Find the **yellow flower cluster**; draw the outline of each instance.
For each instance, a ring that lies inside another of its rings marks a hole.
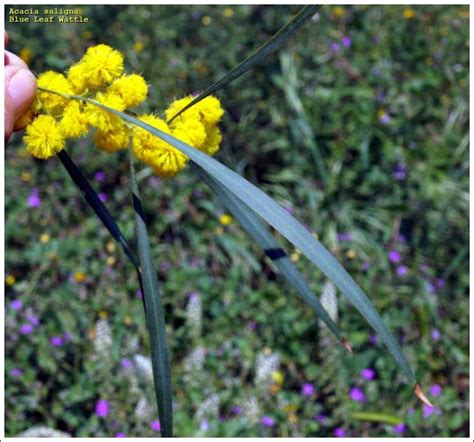
[[[28,151],[37,158],[46,159],[54,155],[63,149],[67,138],[75,138],[87,135],[90,129],[94,130],[93,139],[98,149],[111,153],[128,147],[131,138],[134,155],[152,168],[155,174],[162,177],[173,177],[186,166],[189,158],[172,146],[141,128],[127,124],[119,117],[94,104],[68,97],[72,95],[84,97],[119,111],[125,111],[140,104],[146,99],[148,87],[143,77],[137,74],[124,74],[123,57],[120,52],[104,44],[89,48],[81,60],[67,71],[66,75],[49,70],[37,78],[38,87],[60,93],[60,95],[40,89],[32,106],[22,118],[23,125],[27,125],[24,140]],[[153,114],[147,114],[137,117],[142,121],[210,155],[216,154],[222,139],[217,125],[224,112],[218,99],[213,96],[209,96],[177,117],[169,124],[164,120]],[[193,100],[191,95],[172,102],[165,112],[166,119],[170,120],[183,108]]]

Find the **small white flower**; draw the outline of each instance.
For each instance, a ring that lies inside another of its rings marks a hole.
[[[97,355],[101,357],[109,357],[109,351],[112,345],[112,336],[110,326],[106,319],[101,319],[96,323],[95,330],[94,348]]]
[[[57,430],[51,428],[43,427],[37,426],[39,427],[33,427],[22,432],[16,435],[15,437],[24,438],[62,438],[71,437],[71,435],[67,433]]]
[[[135,417],[141,421],[145,421],[150,420],[153,414],[153,408],[150,403],[146,397],[142,396],[137,404],[135,408]]]
[[[139,354],[135,354],[134,357],[135,367],[137,375],[140,379],[143,379],[149,383],[153,383],[153,373],[152,366],[151,362],[149,358]]]

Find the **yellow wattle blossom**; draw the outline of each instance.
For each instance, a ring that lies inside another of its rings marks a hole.
[[[100,320],[101,319],[107,319],[109,316],[108,312],[104,310],[101,310],[99,313]]]
[[[347,258],[352,259],[354,259],[356,257],[356,253],[353,249],[349,249],[346,253]]]
[[[231,8],[228,7],[223,10],[223,16],[227,18],[229,18],[233,17],[234,13],[234,10]]]
[[[343,17],[345,12],[343,7],[339,6],[335,6],[337,7],[334,7],[332,12],[334,16],[334,17],[339,18]]]
[[[406,8],[403,12],[403,17],[405,20],[409,20],[413,19],[416,15],[416,12],[411,8]]]
[[[201,148],[205,142],[207,138],[206,130],[204,126],[199,119],[191,118],[187,118],[183,114],[183,118],[178,118],[177,124],[173,122],[172,126],[172,135],[186,143],[192,146],[197,148]]]
[[[85,85],[90,89],[97,89],[107,85],[122,74],[124,69],[123,62],[123,55],[118,51],[105,44],[100,44],[95,46],[88,48],[84,56],[77,64],[81,67],[78,68],[84,77]]]
[[[283,384],[284,380],[284,376],[282,372],[279,370],[277,370],[272,372],[272,378],[275,383],[280,385]]]
[[[195,105],[201,116],[203,122],[209,125],[214,125],[218,123],[222,117],[224,113],[224,111],[221,106],[220,101],[217,97],[212,96],[208,96]]]
[[[19,56],[26,64],[29,64],[31,60],[32,56],[32,51],[29,47],[25,47],[20,51]]]
[[[137,74],[133,74],[131,75],[124,75],[118,78],[109,86],[108,91],[121,97],[124,103],[126,108],[135,106],[143,102],[146,98],[148,91],[148,87],[143,77]]]
[[[80,271],[76,271],[74,275],[74,278],[77,283],[81,283],[85,281],[86,280],[86,276],[84,272]]]
[[[38,87],[40,87],[71,95],[73,91],[70,84],[63,74],[52,71],[47,71],[39,75],[37,82]],[[68,104],[70,100],[59,95],[42,91],[39,91],[37,95],[39,106],[47,112],[54,115],[60,115]]]
[[[129,125],[113,113],[91,102],[84,103],[74,98],[65,97],[40,90],[30,108],[17,122],[18,126],[28,125],[24,139],[28,152],[38,158],[46,159],[63,149],[67,138],[73,138],[86,135],[91,127],[95,129],[93,139],[97,147],[107,152],[114,152],[127,147],[131,138],[135,156],[153,169],[154,173],[162,177],[172,177],[185,167],[189,158],[171,145],[141,128],[129,129]],[[143,102],[148,94],[148,86],[144,78],[137,74],[123,74],[123,57],[120,52],[104,44],[99,44],[88,49],[82,59],[67,71],[67,78],[62,74],[49,70],[38,77],[38,87],[69,95],[81,95],[86,99],[91,99],[109,108],[122,112]],[[141,116],[141,120],[162,131],[210,155],[216,154],[223,138],[217,125],[223,115],[224,111],[218,98],[209,95],[168,124],[153,114]],[[189,95],[171,102],[165,112],[168,121],[193,100],[193,96]],[[48,114],[33,118],[42,111]],[[230,221],[220,221],[225,225]]]
[[[117,125],[115,128],[109,131],[105,131],[98,130],[94,133],[93,138],[94,142],[98,148],[109,153],[113,153],[119,150],[127,148],[129,143],[129,131],[125,125],[119,126]]]
[[[35,157],[41,159],[47,159],[63,149],[65,145],[65,139],[59,125],[53,117],[48,115],[39,115],[26,129],[26,134],[23,139],[26,145],[28,152]]]
[[[76,101],[70,101],[70,102],[64,111],[63,116],[59,124],[62,132],[65,137],[70,138],[68,137],[75,138],[87,135],[89,128],[89,124],[83,109],[80,103]]]
[[[5,281],[7,286],[11,286],[15,284],[16,280],[15,276],[11,275],[8,275]]]
[[[222,138],[220,129],[216,126],[208,129],[206,139],[200,150],[201,150],[209,155],[214,155],[219,149]]]
[[[32,105],[28,110],[21,115],[15,122],[14,129],[16,131],[24,129],[26,126],[32,122],[36,114],[35,110],[34,112]]]
[[[46,233],[43,233],[40,237],[40,242],[44,244],[48,243],[50,240],[50,235]]]
[[[159,176],[165,178],[173,177],[187,165],[188,158],[176,149],[167,143],[143,129],[137,127],[134,128],[133,151],[136,156],[147,165],[151,166],[154,172]],[[154,115],[150,114],[139,117],[140,120],[168,134],[172,133],[166,122]]]
[[[225,226],[229,225],[233,221],[233,217],[231,215],[227,214],[224,214],[219,217],[219,221],[221,225]]]
[[[137,53],[141,53],[144,49],[144,45],[142,41],[136,41],[133,46],[133,50]]]
[[[166,120],[168,121],[172,118],[187,105],[192,102],[193,98],[191,95],[178,99],[173,101],[168,107],[165,111]],[[178,117],[174,120],[173,120],[172,124],[176,124],[178,121],[186,116],[188,118],[200,118],[196,106],[193,106]]]
[[[85,75],[85,66],[81,64],[76,64],[71,66],[67,73],[67,78],[73,90],[74,94],[82,94],[88,89],[87,83],[87,79]]]
[[[87,103],[85,110],[86,117],[90,124],[91,125],[102,131],[107,132],[115,128],[117,124],[121,124],[121,119],[110,112],[95,105],[90,103]],[[121,97],[115,94],[98,92],[95,98],[96,101],[118,111],[125,111],[125,105]]]

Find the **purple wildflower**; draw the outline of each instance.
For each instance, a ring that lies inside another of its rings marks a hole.
[[[439,384],[435,384],[430,387],[430,391],[431,395],[435,397],[440,396],[442,389],[440,385]]]
[[[188,299],[190,301],[195,301],[199,298],[199,294],[196,292],[191,292],[190,294],[189,292]]]
[[[390,115],[384,112],[379,118],[379,122],[384,125],[386,125],[390,123],[391,119]]]
[[[261,418],[261,422],[263,426],[270,428],[274,426],[275,424],[275,423],[274,419],[269,416],[264,416]]]
[[[106,194],[102,192],[98,194],[98,196],[100,200],[100,201],[105,202],[109,199],[108,198]]]
[[[392,430],[396,433],[402,434],[403,433],[406,431],[406,425],[403,423],[399,423],[401,424],[397,424],[393,426],[392,425]]]
[[[408,267],[404,265],[401,265],[397,267],[396,272],[398,276],[405,276],[408,272]]]
[[[35,327],[39,325],[40,322],[38,317],[33,314],[28,314],[27,316],[27,320]]]
[[[20,328],[20,333],[23,335],[27,335],[31,333],[32,333],[33,329],[32,325],[25,323],[27,324],[22,324]]]
[[[97,171],[95,175],[95,180],[99,182],[101,182],[105,181],[106,177],[106,175],[104,171]]]
[[[30,194],[27,199],[27,206],[31,208],[36,208],[40,207],[42,202],[40,197],[39,195],[39,191],[37,188],[33,188]]]
[[[304,383],[301,390],[301,394],[304,396],[311,396],[314,394],[315,390],[313,384],[309,383]]]
[[[139,299],[143,298],[143,294],[141,290],[139,288],[135,293],[135,297]]]
[[[369,335],[368,339],[369,341],[372,345],[376,345],[378,341],[378,339],[377,335]]]
[[[339,242],[352,241],[353,237],[351,233],[349,232],[342,232],[337,234],[337,239]]]
[[[117,432],[115,435],[116,438],[123,438],[127,437],[125,433],[121,432]]]
[[[397,180],[404,180],[406,177],[406,168],[404,164],[402,163],[398,163],[395,167],[392,173],[392,176]]]
[[[246,325],[246,328],[250,330],[255,330],[257,325],[256,321],[248,321]]]
[[[330,51],[335,53],[339,52],[341,47],[339,43],[334,42],[332,43],[331,43],[330,47]]]
[[[427,281],[426,284],[426,286],[428,293],[432,293],[430,294],[436,293],[436,286],[432,283]]]
[[[445,286],[445,280],[441,278],[439,278],[435,280],[435,285],[439,288],[444,288]]]
[[[20,310],[23,306],[23,304],[21,300],[17,299],[15,300],[13,300],[10,304],[10,308],[11,306],[12,310],[16,311]]]
[[[361,375],[364,379],[369,380],[373,380],[375,377],[375,372],[373,369],[369,368],[364,368],[366,369],[361,370]]]
[[[339,427],[334,430],[334,436],[337,437],[345,437],[346,435],[346,433],[344,429]]]
[[[133,365],[131,360],[127,358],[123,358],[121,361],[121,367],[125,369],[130,369],[134,366]]]
[[[231,407],[231,413],[234,415],[240,415],[242,412],[242,408],[238,406],[235,405]]]
[[[62,346],[64,343],[64,341],[62,337],[56,336],[54,336],[50,338],[50,341],[51,345],[58,347]]]
[[[399,252],[395,250],[390,250],[388,255],[389,259],[389,261],[393,263],[397,263],[401,260],[401,256]]]
[[[364,262],[362,266],[362,268],[364,271],[368,271],[371,267],[371,264],[368,262]]]
[[[350,395],[351,400],[359,402],[365,402],[366,400],[365,394],[364,393],[361,389],[357,387],[353,387],[350,391],[349,397]]]
[[[153,431],[159,432],[161,429],[161,425],[159,420],[155,420],[151,422],[150,426]]]
[[[207,431],[210,427],[209,422],[206,420],[202,420],[200,423],[200,430],[203,431]]]
[[[424,264],[421,264],[419,267],[420,271],[424,272],[425,273],[429,272],[430,269],[428,265]]]
[[[423,405],[423,417],[426,418],[430,417],[433,414],[437,414],[438,412],[437,408],[436,407],[432,407],[428,405],[424,404],[426,405]]]
[[[10,370],[10,375],[15,378],[21,377],[23,374],[22,370],[18,368],[15,367]]]
[[[66,332],[64,332],[62,338],[64,342],[66,342],[70,341],[72,339],[72,335],[70,333]]]
[[[352,43],[351,39],[347,36],[343,36],[341,41],[343,46],[348,48],[351,47]]]
[[[98,400],[96,404],[96,415],[99,417],[107,417],[109,413],[109,402],[106,400]]]
[[[320,423],[324,423],[326,420],[327,419],[325,415],[321,413],[317,413],[319,414],[315,415],[315,420],[319,422]]]
[[[437,329],[433,329],[431,332],[431,336],[433,340],[437,341],[440,340],[441,336],[441,334],[439,330]]]
[[[171,264],[168,261],[164,261],[164,263],[163,261],[160,267],[161,271],[166,272],[171,268]]]

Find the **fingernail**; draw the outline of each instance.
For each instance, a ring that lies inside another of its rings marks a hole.
[[[35,93],[36,87],[36,81],[33,75],[29,70],[25,69],[20,69],[11,79],[8,88],[9,94],[12,101],[17,111],[25,107],[32,99]]]

